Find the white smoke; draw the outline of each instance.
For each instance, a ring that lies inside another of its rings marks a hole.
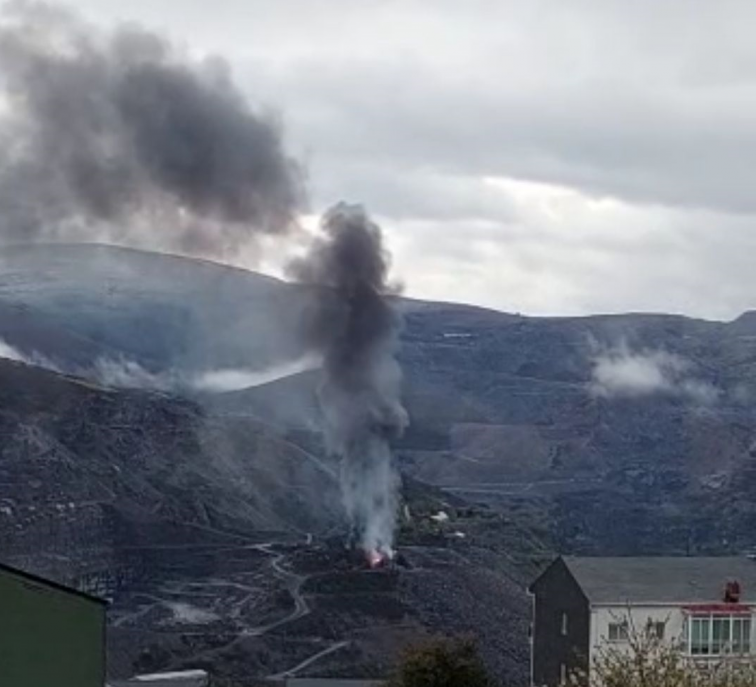
[[[88,377],[93,377],[97,382],[106,386],[130,389],[134,388],[165,391],[169,391],[178,387],[181,378],[178,374],[170,372],[151,372],[135,361],[124,358],[113,359],[109,358],[100,358],[95,361],[93,369],[83,374]]]
[[[691,363],[678,355],[661,350],[645,350],[634,352],[623,342],[617,347],[599,352],[594,358],[591,391],[596,396],[608,398],[623,397],[638,397],[663,393],[683,397],[698,404],[707,405],[713,404],[719,397],[719,390],[711,383],[694,377]]]
[[[58,366],[45,356],[34,350],[28,354],[24,353],[0,337],[0,358],[10,360],[48,369],[55,371],[59,371]]]
[[[266,384],[310,370],[317,369],[323,363],[316,356],[308,355],[296,360],[276,365],[261,370],[239,369],[222,369],[204,372],[194,376],[189,380],[189,384],[194,390],[218,393],[237,391]]]
[[[323,361],[315,355],[309,354],[298,359],[259,369],[241,368],[225,368],[195,372],[175,370],[151,371],[136,361],[122,356],[117,358],[99,357],[91,368],[62,369],[48,358],[36,351],[24,352],[0,338],[0,358],[35,366],[59,373],[66,372],[92,380],[105,386],[126,389],[139,389],[172,392],[193,391],[197,392],[220,393],[238,391],[263,385],[310,370],[318,369]]]
[[[28,362],[26,357],[17,349],[9,344],[4,340],[0,338],[0,358],[2,358],[18,362]]]
[[[296,360],[274,365],[263,369],[235,368],[226,368],[196,372],[169,370],[153,372],[145,368],[137,362],[123,358],[116,359],[104,358],[98,359],[91,373],[87,375],[95,378],[100,383],[110,387],[155,390],[169,392],[191,391],[215,393],[222,393],[238,391],[263,385],[309,370],[318,368],[321,363],[317,357],[310,355]]]

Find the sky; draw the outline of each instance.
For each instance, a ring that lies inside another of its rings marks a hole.
[[[281,123],[290,152],[304,163],[309,191],[308,214],[316,215],[339,200],[363,203],[384,229],[393,259],[393,274],[411,297],[464,302],[537,316],[636,311],[674,312],[714,319],[731,319],[756,305],[756,192],[756,41],[751,40],[756,6],[747,0],[569,0],[213,0],[77,0],[67,3],[95,22],[134,21],[161,31],[196,55],[221,54],[231,65],[236,81],[255,107],[271,112]]]

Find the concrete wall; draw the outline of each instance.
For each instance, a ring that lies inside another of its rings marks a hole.
[[[105,674],[105,606],[94,601],[45,584],[38,583],[0,568],[0,684],[16,687],[55,687],[59,686],[103,687]]]
[[[591,662],[595,659],[597,650],[602,646],[609,645],[619,650],[629,649],[629,642],[609,642],[609,623],[619,623],[627,620],[632,633],[632,628],[639,632],[643,631],[649,621],[654,622],[662,622],[666,623],[664,637],[665,641],[673,641],[682,639],[684,615],[678,606],[634,606],[630,608],[625,604],[615,606],[592,606],[591,611],[591,635],[590,639],[591,655]]]

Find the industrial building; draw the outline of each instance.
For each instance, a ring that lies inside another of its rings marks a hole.
[[[106,604],[103,600],[0,563],[0,684],[16,687],[68,686],[85,687],[103,687],[105,680],[105,659]]]

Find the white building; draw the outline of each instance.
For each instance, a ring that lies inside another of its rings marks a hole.
[[[753,616],[756,609],[756,562],[744,557],[714,557],[577,558],[559,557],[529,587],[533,600],[533,621],[531,635],[531,677],[533,685],[558,685],[569,672],[588,670],[602,647],[629,648],[628,638],[635,632],[649,632],[675,647],[691,660],[704,661],[721,658],[725,654],[756,655],[756,630]]]

